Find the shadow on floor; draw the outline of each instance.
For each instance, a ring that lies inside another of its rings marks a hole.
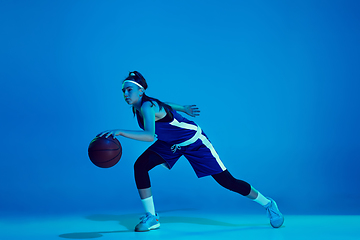
[[[58,235],[62,238],[73,239],[85,239],[98,238],[103,236],[103,234],[112,233],[117,233],[134,232],[134,227],[139,221],[139,214],[114,215],[112,214],[93,214],[95,215],[86,216],[85,218],[92,221],[97,221],[101,222],[108,221],[116,221],[128,230],[97,232],[69,233]],[[160,211],[160,220],[161,224],[174,223],[196,224],[201,225],[214,226],[237,227],[251,227],[249,228],[258,227],[263,227],[268,225],[266,224],[236,224],[199,217],[169,216],[161,217],[161,213],[170,212],[175,212],[173,211]]]
[[[122,230],[124,231],[119,231],[95,232],[86,232],[72,233],[68,233],[59,235],[60,238],[73,239],[85,239],[98,238],[103,236],[103,234],[112,233],[118,233],[129,232],[133,232],[133,230]]]

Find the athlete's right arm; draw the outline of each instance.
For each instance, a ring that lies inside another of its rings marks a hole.
[[[172,103],[165,103],[170,106],[176,111],[184,112],[184,113],[188,114],[188,115],[193,117],[198,116],[200,115],[200,111],[198,107],[195,106],[197,105],[180,105]]]
[[[106,138],[112,135],[114,139],[116,135],[117,136],[121,136],[136,140],[150,142],[154,141],[155,135],[155,110],[153,105],[152,107],[150,102],[145,102],[142,106],[140,111],[143,116],[144,122],[144,130],[138,131],[130,130],[118,129],[105,131],[99,134],[100,137],[105,136]]]

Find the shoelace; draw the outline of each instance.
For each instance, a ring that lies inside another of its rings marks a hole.
[[[278,212],[271,208],[272,206],[272,204],[270,204],[270,205],[267,209],[266,208],[268,217],[273,217],[275,215],[278,217],[280,217],[280,214]]]
[[[141,222],[141,223],[145,223],[151,216],[152,215],[145,215],[140,218]]]
[[[156,215],[154,216],[150,214],[147,214],[145,215],[140,218],[141,222],[142,223],[146,223],[151,217],[155,217],[158,221],[159,217],[160,216]]]

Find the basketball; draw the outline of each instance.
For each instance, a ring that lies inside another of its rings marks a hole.
[[[112,167],[116,164],[117,164],[120,159],[122,155],[122,147],[119,141],[115,138],[115,140],[111,135],[107,138],[104,136],[101,137],[97,137],[92,140],[89,145],[88,150],[88,154],[90,159],[93,164],[101,168],[108,168]]]

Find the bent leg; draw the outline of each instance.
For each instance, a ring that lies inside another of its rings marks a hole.
[[[150,150],[146,150],[137,160],[134,165],[134,171],[135,181],[138,189],[146,189],[151,187],[150,179],[149,176],[148,171],[149,171],[156,166],[165,163],[165,161],[161,156],[154,152]],[[146,195],[145,191],[144,194]]]
[[[156,166],[165,163],[162,157],[156,153],[150,150],[146,150],[137,160],[134,165],[134,172],[136,184],[138,189],[141,200],[145,209],[145,212],[148,212],[155,216],[155,209],[151,190],[151,186],[150,179],[148,171],[149,171]]]

